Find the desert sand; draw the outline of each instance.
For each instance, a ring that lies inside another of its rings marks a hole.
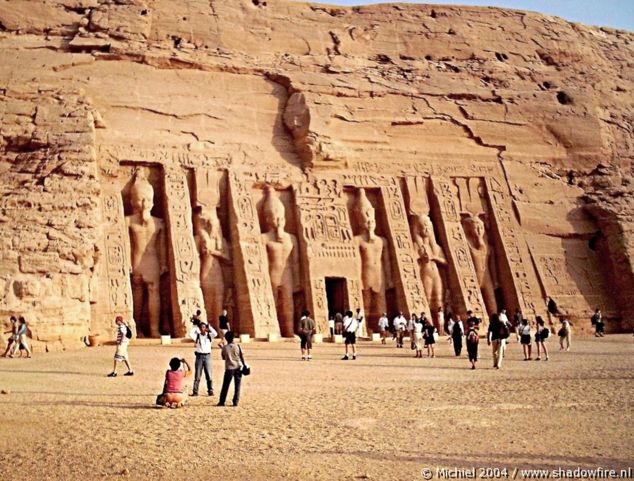
[[[10,392],[0,396],[0,465],[3,479],[126,479],[345,480],[416,480],[423,468],[518,467],[626,467],[634,465],[633,367],[634,361],[632,339],[630,335],[612,335],[602,339],[574,339],[571,352],[559,352],[555,340],[550,338],[551,358],[548,362],[523,362],[519,344],[511,343],[502,371],[492,370],[490,351],[483,342],[478,370],[471,371],[465,358],[454,358],[451,347],[441,339],[435,359],[414,359],[410,350],[361,342],[358,360],[341,362],[343,345],[317,344],[312,362],[301,362],[298,343],[251,343],[243,346],[254,373],[243,381],[243,396],[239,408],[216,407],[223,367],[215,350],[213,372],[216,396],[193,398],[184,409],[157,409],[152,403],[160,389],[169,358],[175,356],[193,358],[192,344],[130,346],[135,376],[108,379],[114,346],[103,346],[74,352],[41,354],[32,359],[0,359],[0,389]]]

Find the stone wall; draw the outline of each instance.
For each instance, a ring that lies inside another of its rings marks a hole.
[[[545,296],[551,296],[580,329],[588,329],[591,310],[601,306],[613,331],[633,329],[634,275],[632,237],[633,35],[629,32],[589,27],[538,14],[511,10],[415,5],[388,5],[348,8],[281,2],[229,1],[56,0],[36,2],[0,2],[0,136],[1,206],[0,316],[16,313],[27,317],[37,350],[76,346],[89,332],[111,336],[113,316],[134,317],[140,335],[183,335],[196,308],[212,321],[225,306],[238,330],[259,337],[279,333],[288,335],[304,306],[311,310],[323,331],[329,309],[364,307],[371,330],[381,310],[435,313],[440,306],[462,315],[471,308],[484,317],[494,308],[522,309],[526,316],[545,315]]]

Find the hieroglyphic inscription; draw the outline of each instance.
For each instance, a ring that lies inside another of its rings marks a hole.
[[[394,276],[397,293],[401,295],[405,303],[400,309],[407,313],[418,312],[424,312],[429,316],[429,308],[427,300],[423,292],[417,260],[414,255],[414,249],[406,211],[401,190],[397,180],[391,177],[387,185],[381,187],[381,195],[384,205],[388,227],[387,234],[394,251],[394,257],[395,263],[393,271],[399,275]]]
[[[236,285],[240,315],[240,332],[250,334],[256,337],[265,337],[269,334],[280,334],[280,328],[277,319],[273,295],[267,267],[267,254],[261,240],[261,235],[255,203],[249,187],[236,172],[231,172],[229,176],[230,212],[234,266],[234,272],[236,276]]]
[[[178,335],[183,335],[185,331],[184,323],[194,315],[197,309],[204,310],[204,303],[199,284],[200,263],[193,235],[191,205],[187,179],[184,171],[176,166],[165,170],[165,190],[170,241],[172,251],[170,271],[174,273],[172,278],[175,283],[175,292],[178,308],[174,313],[174,328]]]
[[[537,281],[531,268],[531,260],[526,243],[512,211],[511,200],[508,194],[508,189],[495,178],[485,178],[487,192],[491,208],[491,214],[497,227],[501,242],[503,254],[511,273],[513,283],[520,309],[526,314],[535,314],[537,305],[533,293],[539,292]]]
[[[228,156],[220,156],[214,153],[204,152],[190,151],[163,145],[159,145],[152,148],[144,148],[133,145],[102,145],[99,152],[100,156],[105,159],[124,159],[127,161],[135,161],[156,163],[164,165],[179,165],[183,167],[190,168],[202,166],[218,168],[226,168],[231,165],[232,159]]]
[[[130,267],[128,237],[126,230],[124,212],[121,193],[117,191],[109,191],[102,194],[102,210],[104,222],[105,267],[108,289],[109,315],[110,319],[117,315],[123,315],[127,322],[132,317],[132,294],[130,282]]]
[[[449,280],[454,301],[463,316],[467,310],[472,310],[477,316],[486,320],[486,312],[475,270],[464,231],[460,221],[457,192],[454,184],[447,178],[432,177],[433,191],[440,208],[441,219],[440,232],[445,241],[443,244],[447,246],[445,253],[448,259],[449,269]]]

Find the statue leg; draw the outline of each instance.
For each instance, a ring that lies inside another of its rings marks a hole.
[[[280,324],[281,333],[283,337],[292,337],[294,334],[294,329],[293,312],[294,308],[293,301],[292,289],[285,286],[280,286],[277,291],[278,297],[277,308],[278,306],[278,317]]]
[[[148,283],[148,308],[150,333],[150,337],[156,338],[160,336],[159,323],[160,325],[160,303],[159,282],[157,281]]]
[[[481,290],[484,303],[485,303],[485,307],[489,316],[497,312],[497,307],[493,285],[490,275],[485,275],[481,286]]]
[[[142,317],[143,307],[143,298],[144,284],[141,277],[132,275],[131,278],[131,284],[133,299],[133,318],[137,326],[137,333],[141,332],[141,333],[145,334],[145,326],[140,325]]]

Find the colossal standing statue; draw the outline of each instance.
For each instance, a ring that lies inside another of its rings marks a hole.
[[[148,331],[150,337],[159,337],[161,303],[159,290],[161,274],[167,271],[165,260],[165,234],[164,221],[151,215],[154,191],[142,170],[137,170],[131,192],[132,215],[126,216],[126,223],[130,237],[132,266],[131,279],[133,298],[133,313],[135,321],[139,323],[145,313],[144,298],[144,290],[147,289],[147,309]]]
[[[497,306],[495,298],[495,289],[496,269],[495,260],[492,249],[490,248],[484,222],[479,217],[472,215],[467,215],[462,221],[480,288],[487,313],[490,315],[497,312]]]
[[[300,291],[299,255],[297,237],[285,231],[286,218],[284,206],[273,187],[268,186],[266,190],[266,198],[263,206],[266,232],[262,234],[262,240],[266,248],[270,279],[276,306],[278,319],[282,336],[291,338],[294,334],[294,314],[293,293]]]
[[[226,285],[223,272],[223,264],[231,263],[231,258],[228,243],[223,235],[216,208],[209,209],[209,212],[205,212],[203,206],[198,206],[194,220],[195,239],[201,262],[200,275],[200,281],[208,322],[216,325],[223,307],[225,296]]]
[[[359,249],[361,260],[361,278],[364,309],[371,323],[370,327],[375,329],[376,320],[386,309],[386,299],[385,290],[391,287],[391,268],[387,240],[375,233],[376,225],[375,210],[367,197],[364,189],[359,189],[356,209],[356,213],[361,224],[362,231],[360,235],[355,236],[354,240]]]
[[[437,313],[439,308],[444,306],[444,289],[443,282],[438,265],[445,266],[447,262],[441,246],[436,241],[431,219],[428,215],[422,214],[415,217],[413,224],[413,240],[416,247],[420,266],[420,272],[426,297],[433,315]]]

